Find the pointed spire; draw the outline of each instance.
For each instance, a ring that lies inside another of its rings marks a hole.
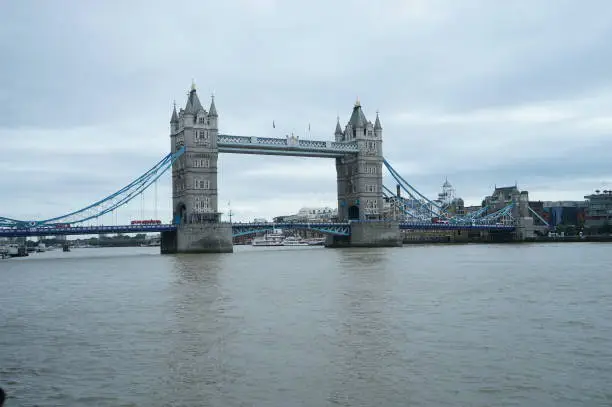
[[[361,108],[361,103],[360,105],[359,99],[357,99],[350,119],[349,122],[352,126],[354,128],[361,128],[365,126],[367,122],[367,120]]]
[[[192,81],[191,90],[189,93],[188,100],[185,109],[185,114],[191,114],[196,115],[200,110],[204,110],[200,102],[196,92],[195,82]]]
[[[178,121],[178,117],[176,107],[176,102],[174,102],[173,108],[173,112],[171,118],[170,123],[177,123]]]
[[[214,100],[214,95],[215,94],[211,95],[211,104],[209,110],[209,116],[216,117],[218,116]]]
[[[337,116],[337,122],[335,131],[335,135],[339,135],[343,134],[340,124],[339,120],[339,116]]]
[[[374,127],[375,130],[381,130],[382,128],[379,117],[379,113],[377,110],[376,115],[376,117]]]

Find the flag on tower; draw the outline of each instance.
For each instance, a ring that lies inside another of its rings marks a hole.
[[[310,133],[311,127],[310,122],[308,126],[308,130]]]
[[[275,123],[273,119],[273,128],[275,128]]]

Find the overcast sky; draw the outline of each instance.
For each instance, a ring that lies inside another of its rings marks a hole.
[[[529,191],[531,200],[577,200],[596,189],[612,188],[612,46],[612,3],[605,0],[516,0],[512,1],[472,0],[287,1],[267,0],[181,1],[40,1],[0,1],[0,216],[27,219],[46,218],[76,209],[110,194],[141,174],[169,151],[169,121],[173,99],[183,106],[193,77],[205,107],[214,91],[221,133],[249,136],[281,136],[292,131],[303,137],[310,122],[312,139],[332,140],[337,114],[345,125],[357,95],[368,119],[373,121],[378,108],[383,126],[384,155],[405,178],[427,196],[435,197],[446,176],[468,204],[476,204],[496,186],[515,184]],[[336,206],[336,180],[334,160],[225,154],[220,159],[220,209],[226,212],[228,200],[237,219],[247,220],[297,212],[303,206]],[[158,218],[170,220],[170,177],[165,175],[158,185]],[[119,223],[141,216],[139,200],[117,215]],[[145,195],[146,218],[154,216],[155,198],[152,190]]]

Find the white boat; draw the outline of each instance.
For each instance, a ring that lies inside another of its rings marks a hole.
[[[283,244],[284,237],[282,233],[272,232],[274,233],[267,233],[262,237],[258,237],[252,240],[252,246],[282,246]]]
[[[283,240],[282,243],[283,246],[308,246],[308,243],[294,236],[289,236]]]
[[[321,246],[325,244],[326,240],[326,238],[324,237],[322,238],[314,238],[307,241],[307,244],[310,246]]]

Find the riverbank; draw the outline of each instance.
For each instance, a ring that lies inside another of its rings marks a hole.
[[[529,238],[521,241],[509,240],[488,240],[476,239],[454,240],[449,236],[438,236],[440,237],[435,237],[419,239],[407,238],[403,238],[403,245],[436,244],[481,244],[504,243],[518,244],[525,243],[581,243],[612,242],[612,236],[587,236],[543,237]]]

